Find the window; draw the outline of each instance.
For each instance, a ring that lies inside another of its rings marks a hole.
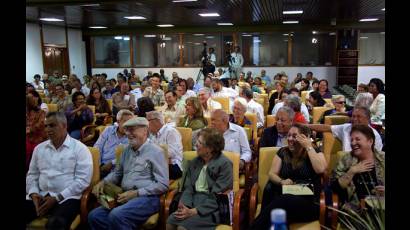
[[[156,52],[156,47],[157,39],[158,35],[136,35],[134,41],[133,50],[134,48],[134,66],[139,67],[150,67],[155,66],[157,65],[157,61],[154,56],[155,50]]]
[[[292,37],[293,42],[292,49],[292,65],[297,66],[306,66],[329,65],[336,65],[334,60],[335,56],[336,43],[336,36],[330,35],[329,36],[329,32],[318,32],[317,34],[313,34],[310,32],[296,32]]]
[[[284,66],[287,62],[287,48],[288,42],[287,38],[281,33],[254,33],[250,34],[246,33],[242,33],[239,39],[242,41],[242,51],[244,58],[245,65],[256,66]]]
[[[385,35],[382,31],[377,33],[360,33],[359,40],[359,64],[364,65],[384,64],[385,62]]]
[[[166,35],[162,34],[164,35],[159,35],[159,36],[156,42],[156,52],[154,52],[154,56],[156,53],[157,55],[158,64],[156,66],[160,67],[173,66],[179,66],[180,59],[179,40],[179,35]]]
[[[184,34],[184,62],[185,66],[202,66],[202,60],[204,48],[204,41],[207,45],[206,48],[208,53],[210,47],[214,48],[214,53],[216,57],[216,64],[218,67],[221,63],[221,36],[218,34],[203,34],[197,33],[199,34]]]
[[[123,66],[127,67],[131,65],[130,58],[130,36],[108,36],[104,37],[94,37],[94,43],[95,65],[116,65]]]

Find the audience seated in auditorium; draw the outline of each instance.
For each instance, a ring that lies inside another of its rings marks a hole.
[[[360,201],[368,196],[376,196],[380,198],[384,198],[385,184],[385,153],[375,148],[375,138],[374,133],[368,125],[355,125],[351,128],[350,137],[352,140],[352,150],[348,153],[344,154],[333,171],[332,175],[330,179],[332,190],[339,195],[339,200],[342,204],[341,210],[345,211],[352,210],[360,213],[361,206]]]
[[[44,84],[41,80],[40,81],[41,77],[39,74],[35,74],[34,77],[34,81],[32,83],[33,87],[34,85],[35,90],[44,90]]]
[[[350,151],[352,150],[350,133],[352,128],[352,126],[361,124],[362,125],[370,125],[370,113],[369,108],[365,107],[354,107],[351,119],[351,123],[347,123],[338,125],[314,124],[306,124],[306,126],[317,132],[332,132],[333,136],[339,139],[342,143],[343,151]],[[372,128],[375,136],[375,149],[381,151],[383,146],[381,138],[379,134],[376,130]]]
[[[173,72],[172,75],[172,79],[169,83],[168,86],[168,90],[170,90],[175,91],[176,89],[176,85],[178,84],[179,78],[177,73],[175,72]]]
[[[366,107],[370,109],[371,104],[372,106],[373,100],[373,96],[371,93],[365,92],[363,93],[359,93],[356,97],[354,103],[354,107]],[[352,116],[353,108],[347,112],[347,115],[351,117]]]
[[[42,80],[41,80],[43,83],[45,87],[47,81],[48,82],[49,82],[48,78],[48,74],[44,73],[42,76]]]
[[[245,114],[247,110],[248,103],[245,98],[241,97],[239,97],[235,99],[233,109],[233,113],[229,115],[229,122],[233,123],[242,127],[246,127],[244,126],[250,127],[252,126],[252,122],[245,116]]]
[[[51,103],[53,104],[57,104],[58,111],[61,112],[65,112],[70,105],[72,105],[72,101],[70,97],[71,96],[66,95],[64,88],[62,84],[57,84],[55,87],[55,91],[56,97],[53,97]]]
[[[95,114],[94,114],[96,118],[95,124],[98,125],[104,125],[107,118],[111,117],[112,112],[110,107],[106,99],[103,97],[99,88],[92,88],[90,92],[90,94],[87,98],[87,102],[86,100],[87,105],[91,105],[95,106]]]
[[[266,71],[267,70],[263,69],[262,68],[260,76],[262,83],[262,85],[263,83],[265,87],[268,88],[272,87],[272,84],[270,76],[266,75]]]
[[[45,129],[50,139],[39,144],[34,150],[26,180],[26,198],[24,211],[26,224],[39,217],[48,217],[46,225],[46,229],[69,229],[71,224],[80,211],[80,199],[84,190],[89,186],[92,177],[93,167],[92,156],[88,148],[82,143],[70,137],[67,133],[67,121],[65,115],[62,113],[51,112],[46,115],[45,124]]]
[[[73,95],[73,93],[78,92],[82,92],[87,98],[88,94],[89,96],[90,90],[86,85],[82,86],[80,79],[76,79],[74,82],[74,87],[71,92],[71,95]]]
[[[34,91],[35,91],[35,90],[34,86],[30,83],[26,83],[26,96],[29,92]]]
[[[211,90],[211,94],[213,93],[212,84],[212,73],[209,73],[208,76],[207,75],[204,79],[204,87],[209,88]]]
[[[368,85],[364,84],[365,83],[360,83],[357,87],[357,92],[356,92],[357,94],[361,93],[365,93],[368,92]]]
[[[48,105],[42,101],[40,94],[37,91],[33,90],[35,91],[31,91],[26,95],[33,97],[33,99],[37,102],[37,106],[38,106],[46,113],[48,113],[49,109],[48,110]]]
[[[240,170],[244,169],[245,162],[250,162],[252,155],[247,135],[244,129],[240,126],[229,122],[229,118],[228,114],[224,111],[220,109],[214,110],[211,114],[211,122],[210,127],[215,128],[222,134],[225,142],[224,150],[234,152],[240,154]]]
[[[264,111],[263,106],[254,100],[253,99],[253,93],[251,90],[244,88],[243,88],[240,93],[240,96],[246,99],[247,103],[247,112],[250,113],[256,114],[257,118],[257,128],[263,128],[265,120],[264,119]]]
[[[126,134],[129,140],[129,145],[126,146],[120,158],[119,166],[96,185],[93,187],[93,194],[98,198],[106,185],[114,185],[120,187],[123,192],[119,194],[116,200],[120,205],[112,209],[107,209],[101,206],[91,211],[88,216],[88,222],[92,229],[137,229],[141,225],[152,215],[160,211],[160,196],[168,190],[169,178],[166,161],[162,149],[158,146],[149,142],[148,137],[148,122],[146,118],[140,117],[134,117],[124,123]]]
[[[240,88],[242,87],[239,87],[237,78],[235,77],[231,79],[231,81],[230,88],[234,89],[238,94],[239,96]]]
[[[164,121],[164,117],[161,112],[157,111],[152,111],[146,113],[147,117],[146,117],[149,122],[150,139],[152,143],[154,143],[160,146],[162,145],[166,145],[168,150],[168,157],[167,161],[169,165],[169,179],[179,179],[182,175],[182,169],[183,147],[181,134],[176,130],[174,126],[170,124],[166,124]]]
[[[119,110],[123,109],[127,109],[131,111],[135,111],[136,104],[135,97],[134,95],[129,92],[130,91],[130,87],[128,83],[124,82],[121,86],[121,91],[117,92],[112,95],[113,107],[113,111],[114,119]]]
[[[303,78],[301,82],[301,88],[299,90],[300,92],[305,91],[309,91],[310,87],[310,83],[309,80],[308,80],[305,78]]]
[[[205,117],[210,117],[212,111],[216,109],[221,109],[222,107],[222,105],[218,102],[212,99],[211,96],[211,92],[210,88],[204,87],[205,88],[201,88],[198,92],[198,98],[201,105],[204,116]]]
[[[64,88],[64,90],[68,92],[68,94],[72,95],[71,94],[71,92],[73,88],[73,87],[70,83],[67,76],[65,75],[63,75],[61,79],[62,79],[62,84]]]
[[[179,85],[182,87],[182,92],[183,92],[182,96],[181,96],[184,101],[188,98],[191,97],[195,97],[197,96],[195,92],[193,90],[189,89],[188,90],[188,85],[186,80],[181,78],[180,77],[178,84]]]
[[[301,111],[301,105],[302,103],[300,97],[296,95],[292,94],[291,94],[287,96],[284,102],[284,106],[288,106],[290,108],[295,112],[294,116],[293,123],[308,123]]]
[[[263,192],[261,211],[249,229],[268,229],[271,225],[270,216],[271,210],[278,208],[284,209],[286,212],[287,223],[308,222],[318,220],[320,211],[319,204],[321,189],[321,178],[320,174],[324,173],[327,167],[327,163],[324,154],[316,150],[310,139],[312,131],[308,128],[295,123],[290,129],[287,135],[288,146],[282,147],[274,157],[269,172],[269,179]],[[312,186],[313,196],[304,196],[282,193],[283,185],[293,185],[296,184],[308,184],[307,186]]]
[[[197,97],[190,97],[186,99],[186,102],[185,109],[186,115],[182,118],[180,119],[178,124],[177,127],[185,127],[193,129],[191,130],[193,131],[204,128],[206,125],[207,127],[207,122],[203,115],[202,107],[201,106],[199,101]]]
[[[194,91],[196,95],[198,92],[201,87],[201,85],[197,83],[196,84],[192,77],[188,77],[190,78],[187,78],[187,89],[190,90]]]
[[[212,97],[228,97],[230,102],[230,109],[233,105],[233,102],[236,97],[238,97],[238,93],[234,89],[226,87],[223,86],[223,81],[217,78],[213,78],[215,79],[212,79],[212,85],[213,93]]]
[[[26,164],[25,171],[27,173],[30,162],[33,151],[36,146],[47,139],[44,123],[46,112],[40,108],[39,101],[41,101],[41,98],[37,98],[33,95],[38,94],[36,91],[33,91],[28,93],[26,97]]]
[[[287,106],[284,106],[280,108],[276,114],[276,122],[274,126],[269,127],[264,130],[260,139],[259,143],[259,147],[282,147],[287,145],[286,140],[286,136],[293,122],[295,114],[294,110]]]
[[[252,88],[252,91],[257,93],[260,94],[263,92],[264,92],[264,88],[262,84],[262,81],[260,77],[255,77],[253,84],[251,90]]]
[[[272,111],[276,103],[280,102],[280,101],[282,98],[282,94],[286,88],[286,84],[282,82],[278,82],[275,84],[276,88],[276,92],[275,92],[270,96],[269,100],[268,115],[272,114]]]
[[[121,86],[123,83],[127,83],[126,77],[125,77],[120,73],[118,74],[117,75],[117,83],[114,87],[117,92],[119,92],[121,90]]]
[[[102,134],[100,134],[98,139],[94,145],[94,147],[98,148],[100,153],[100,175],[102,179],[111,172],[115,168],[116,164],[116,158],[115,151],[118,145],[124,145],[128,144],[128,139],[125,134],[125,130],[123,124],[134,116],[133,112],[128,110],[124,109],[117,112],[117,122],[112,125],[105,128]]]
[[[105,99],[112,99],[112,95],[115,93],[115,89],[113,88],[111,83],[110,81],[106,81],[105,84],[105,90],[103,90],[103,94]]]
[[[328,98],[332,98],[332,95],[328,88],[328,81],[324,79],[323,79],[319,81],[319,85],[318,90],[320,94],[322,97],[322,98],[326,99]]]
[[[278,100],[278,101],[273,108],[271,112],[271,115],[276,116],[277,113],[280,108],[283,107],[287,96],[291,94],[289,90],[286,89],[282,92],[280,100]]]
[[[345,97],[342,95],[333,95],[332,98],[332,103],[334,106],[334,108],[329,110],[325,111],[320,122],[322,125],[324,122],[324,120],[325,116],[338,115],[347,115],[345,104]]]
[[[149,81],[151,77],[153,74],[153,72],[149,70],[147,73],[147,74],[143,79],[143,81]]]
[[[175,91],[168,90],[165,94],[165,99],[166,103],[157,110],[163,113],[165,123],[175,122],[173,123],[175,124],[179,123],[178,122],[179,116],[181,116],[185,114],[185,107],[181,105],[180,106],[176,104],[177,100],[177,95]]]
[[[322,97],[319,91],[313,91],[309,93],[309,98],[306,102],[309,112],[311,113],[313,109],[313,107],[322,107],[326,105],[326,102]]]
[[[146,113],[155,110],[155,107],[152,101],[149,97],[142,97],[137,100],[137,108],[136,115],[139,117],[146,117]]]
[[[371,115],[371,124],[379,130],[383,124],[383,120],[385,119],[385,87],[383,81],[377,78],[374,78],[370,80],[369,85],[369,94],[370,92],[373,96],[373,100],[374,99],[370,107]]]
[[[178,209],[168,217],[166,230],[189,229],[214,229],[219,224],[218,207],[218,202],[214,193],[222,193],[233,188],[233,164],[222,152],[224,149],[224,138],[216,129],[207,128],[200,131],[196,146],[198,156],[189,163],[185,173],[182,191]]]
[[[144,92],[143,93],[143,97],[149,97],[152,101],[154,104],[154,106],[161,106],[165,104],[164,92],[160,88],[160,83],[161,85],[160,79],[161,79],[158,73],[154,73],[150,79],[150,81],[151,85],[145,88]]]
[[[92,123],[94,118],[93,113],[86,103],[85,99],[85,95],[81,92],[77,92],[73,93],[72,98],[73,104],[67,107],[65,114],[66,114],[68,124],[68,128],[67,128],[70,135],[72,137],[78,140],[81,138],[81,130],[83,127]]]
[[[298,90],[302,88],[302,75],[301,73],[297,73],[297,75],[295,79],[291,82],[290,87],[291,88],[297,88]]]

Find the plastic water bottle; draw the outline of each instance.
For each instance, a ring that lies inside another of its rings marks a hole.
[[[287,230],[286,217],[286,211],[283,209],[273,209],[271,212],[271,226],[270,230]]]

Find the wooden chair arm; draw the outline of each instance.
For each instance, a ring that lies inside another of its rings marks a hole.
[[[113,123],[113,115],[108,115],[106,116],[105,117],[103,123],[103,125],[112,125]]]
[[[332,193],[332,206],[333,210],[328,210],[331,211],[331,228],[333,229],[337,229],[337,224],[338,216],[337,218],[338,212],[335,210],[338,210],[339,206],[339,199],[337,194],[336,193]]]
[[[160,196],[160,204],[159,215],[159,219],[157,225],[159,228],[160,229],[165,229],[166,225],[166,220],[167,220],[164,216],[164,207],[166,199],[166,198],[168,191]]]
[[[258,191],[259,187],[258,183],[255,183],[252,187],[251,192],[250,190],[249,205],[249,225],[254,221],[257,204],[258,195]]]
[[[166,221],[169,215],[170,215],[169,211],[170,205],[171,203],[178,191],[179,190],[175,189],[170,191],[169,191],[166,197],[164,205],[164,213],[163,217],[165,221]]]
[[[320,210],[319,221],[321,225],[325,225],[326,209],[325,194],[323,190],[320,194]]]
[[[244,189],[239,189],[235,194],[234,198],[233,211],[233,216],[232,223],[233,221],[232,229],[235,230],[240,230],[240,206],[242,199],[243,195],[245,191]]]
[[[95,128],[98,126],[96,125],[87,125],[83,127],[82,126],[81,133],[81,141],[84,142],[91,140],[95,137]],[[91,134],[86,136],[86,132],[89,128],[90,129],[92,130]]]
[[[92,190],[92,186],[89,186],[83,193],[81,198],[80,205],[80,220],[82,225],[87,225],[88,219],[88,215],[93,206],[97,201],[95,197],[91,192]]]

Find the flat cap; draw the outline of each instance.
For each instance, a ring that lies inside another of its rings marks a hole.
[[[148,124],[149,124],[147,119],[143,117],[134,117],[130,119],[123,124],[123,127],[142,126],[148,126]]]

